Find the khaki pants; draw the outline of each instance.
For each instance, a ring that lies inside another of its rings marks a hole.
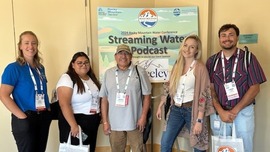
[[[111,131],[111,133],[109,137],[110,141],[110,145],[111,145],[112,152],[125,152],[126,144],[127,144],[127,140],[129,141],[132,151],[133,152],[143,152],[143,133],[136,129],[132,131]]]

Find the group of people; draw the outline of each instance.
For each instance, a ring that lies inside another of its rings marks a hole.
[[[254,116],[254,110],[255,98],[260,90],[260,85],[266,81],[264,73],[255,55],[249,52],[250,56],[246,57],[247,52],[237,47],[240,32],[238,27],[233,24],[225,24],[218,30],[219,43],[221,50],[217,53],[209,57],[205,66],[199,59],[201,55],[202,48],[200,39],[195,35],[191,35],[186,37],[181,46],[177,60],[173,67],[169,81],[165,89],[165,94],[160,103],[156,115],[158,119],[161,119],[161,107],[165,104],[167,93],[171,98],[171,106],[167,116],[166,124],[161,139],[161,152],[171,152],[173,144],[178,135],[189,136],[191,148],[192,146],[195,152],[205,152],[209,147],[209,143],[207,121],[206,117],[210,115],[210,123],[212,134],[216,136],[223,135],[223,128],[226,127],[226,136],[232,135],[232,125],[235,125],[237,137],[243,138],[244,148],[245,152],[253,152],[253,138],[255,125]]]
[[[252,152],[255,122],[254,121],[254,110],[255,98],[260,90],[260,84],[267,80],[258,61],[252,52],[247,66],[245,62],[245,52],[237,46],[240,31],[235,24],[225,24],[220,29],[218,34],[221,50],[207,60],[206,65],[200,60],[202,52],[202,46],[200,38],[196,35],[188,35],[182,43],[177,58],[170,75],[169,81],[165,86],[165,95],[162,97],[156,113],[157,118],[161,120],[163,106],[169,95],[171,104],[166,120],[166,124],[161,139],[161,152],[172,152],[173,143],[179,134],[189,137],[191,146],[197,152],[205,152],[209,148],[208,133],[209,135],[207,117],[210,116],[210,124],[213,135],[221,134],[223,127],[227,127],[227,134],[231,133],[232,124],[235,123],[237,136],[243,138],[245,151]],[[79,125],[86,136],[82,144],[90,145],[90,151],[95,152],[98,127],[102,122],[104,134],[108,135],[112,152],[124,152],[128,140],[133,152],[141,152],[146,151],[143,141],[143,133],[147,120],[147,114],[150,107],[152,86],[146,72],[142,67],[132,64],[132,53],[128,45],[122,44],[117,47],[114,57],[117,65],[109,69],[105,73],[101,85],[91,67],[88,55],[83,52],[78,52],[74,54],[69,64],[68,69],[60,78],[56,86],[57,95],[61,109],[58,119],[60,143],[66,142],[70,133],[72,137],[71,144],[78,144]],[[37,37],[32,31],[25,31],[20,36],[18,47],[18,56],[15,62],[9,64],[3,72],[0,90],[0,100],[12,114],[11,121],[13,134],[19,152],[45,152],[51,120],[51,115],[49,99],[47,92],[47,81],[44,68],[38,47],[39,42]]]

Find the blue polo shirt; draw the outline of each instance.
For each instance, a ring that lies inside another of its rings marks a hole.
[[[31,77],[29,70],[29,68],[27,64],[21,65],[17,62],[13,62],[8,65],[5,69],[2,75],[2,84],[4,84],[9,85],[14,87],[12,94],[13,99],[20,109],[25,112],[25,111],[29,110],[36,111],[35,102],[35,95],[36,93],[34,88],[34,84]],[[43,91],[41,92],[40,82],[40,78],[38,73],[35,69],[31,68],[37,84],[38,93],[43,93],[45,98],[46,109],[47,108],[49,108],[49,100],[47,92],[47,80],[45,75],[45,71],[44,67],[43,67],[39,69],[40,72],[42,77]]]
[[[237,64],[237,67],[234,80],[236,84],[239,95],[239,99],[229,100],[228,101],[224,86],[224,76],[222,66],[221,51],[216,54],[218,55],[215,55],[211,56],[207,61],[207,68],[209,72],[210,80],[214,85],[214,88],[220,103],[223,108],[223,109],[228,110],[234,107],[242,98],[250,87],[251,86],[255,84],[260,84],[266,81],[266,78],[264,73],[259,63],[254,54],[251,53],[251,58],[250,62],[247,66],[247,70],[244,64],[244,62],[245,54],[243,50],[240,50],[239,57]],[[225,70],[225,79],[226,83],[231,82],[232,80],[232,74],[235,61],[237,57],[237,51],[235,51],[235,53],[228,59],[224,58]],[[213,68],[215,63],[213,63],[214,61],[215,56],[218,60],[217,67],[216,65],[215,72]],[[255,103],[255,98],[254,101]]]

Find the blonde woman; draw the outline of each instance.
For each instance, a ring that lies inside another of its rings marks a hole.
[[[210,83],[209,79],[208,72],[205,66],[200,60],[201,54],[202,52],[201,41],[198,36],[194,35],[190,35],[185,38],[180,49],[178,57],[176,62],[172,70],[168,85],[168,90],[171,97],[171,104],[170,111],[166,123],[166,128],[162,134],[161,145],[161,152],[171,152],[173,144],[175,140],[180,132],[184,135],[188,135],[190,139],[190,144],[194,149],[195,152],[205,152],[208,148],[208,133],[206,120],[206,116],[214,112],[210,95]],[[156,114],[157,118],[161,120],[161,108],[164,104],[166,98],[162,98]]]
[[[0,90],[0,98],[3,103],[6,107],[12,114],[11,119],[12,132],[17,145],[18,152],[44,152],[46,149],[46,147],[51,119],[51,114],[48,110],[50,105],[49,104],[49,100],[47,92],[47,80],[45,74],[45,68],[41,63],[41,59],[39,55],[38,45],[39,43],[36,35],[31,31],[26,31],[21,34],[19,38],[18,49],[18,56],[16,61],[10,64],[6,67],[2,76],[2,82]]]

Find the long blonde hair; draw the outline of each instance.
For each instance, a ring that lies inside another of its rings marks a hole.
[[[182,54],[183,46],[188,39],[194,39],[197,43],[197,51],[199,51],[195,54],[195,58],[196,60],[201,58],[202,50],[202,46],[200,38],[196,35],[190,35],[186,37],[182,43],[180,48],[179,51],[178,57],[172,69],[171,74],[169,80],[169,92],[172,97],[176,94],[177,88],[178,87],[180,78],[183,73],[183,69],[185,64],[185,60]]]
[[[38,44],[36,45],[39,45],[39,42],[37,37],[35,33],[31,31],[24,31],[24,32],[20,34],[19,39],[19,41],[17,45],[18,49],[18,56],[16,60],[16,61],[20,63],[21,65],[26,64],[26,63],[22,50],[21,51],[20,46],[22,42],[22,37],[25,35],[30,35],[34,36],[37,41]],[[41,61],[42,63],[42,59],[39,55],[40,53],[37,47],[37,52],[34,57],[34,62],[37,67],[41,68],[42,66]]]

